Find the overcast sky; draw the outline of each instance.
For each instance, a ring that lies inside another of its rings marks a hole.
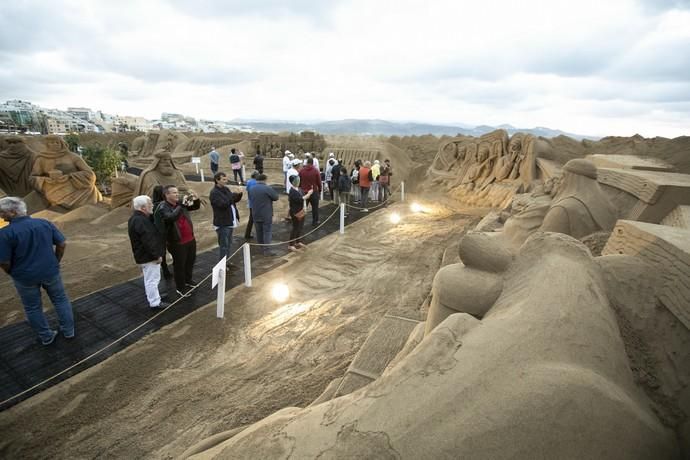
[[[580,134],[666,136],[690,135],[690,0],[504,0],[449,1],[363,0],[322,1],[254,0],[39,1],[3,0],[0,9],[0,100],[23,99],[51,108],[84,106],[115,114],[159,118],[162,112],[176,112],[200,118],[230,120],[236,118],[299,120],[327,120],[363,118],[469,125],[508,123],[520,127],[546,126]]]

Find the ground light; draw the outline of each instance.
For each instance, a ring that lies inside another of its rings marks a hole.
[[[423,212],[424,210],[424,209],[419,203],[415,202],[413,202],[410,207],[411,211],[416,213]]]
[[[389,218],[391,223],[396,224],[400,223],[401,219],[401,217],[399,213],[395,212],[392,212]]]
[[[288,299],[289,295],[289,290],[288,286],[284,283],[275,283],[271,290],[271,294],[273,299],[279,302],[283,302]]]

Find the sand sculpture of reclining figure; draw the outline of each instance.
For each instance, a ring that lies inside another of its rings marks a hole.
[[[616,221],[615,211],[596,181],[596,167],[588,160],[576,159],[568,162],[564,167],[559,190],[547,210],[542,200],[535,200],[535,206],[527,206],[523,216],[519,214],[507,221],[502,233],[472,233],[465,235],[459,246],[461,263],[442,267],[437,273],[432,286],[432,299],[426,325],[427,334],[449,315],[456,312],[468,313],[478,318],[482,317],[501,293],[503,274],[517,250],[527,237],[534,232],[541,212],[546,211],[539,230],[549,232],[558,232],[580,238],[602,230],[611,231]]]
[[[33,163],[34,154],[21,137],[8,137],[1,140],[6,148],[0,147],[0,188],[10,196],[16,196],[23,197],[31,192],[33,189],[30,179]]]
[[[246,428],[237,435],[191,458],[461,458],[484,459],[517,458],[601,458],[620,459],[679,458],[678,448],[673,433],[663,427],[649,408],[648,400],[635,386],[613,311],[609,305],[601,272],[585,246],[567,235],[538,232],[527,240],[503,277],[503,290],[481,321],[466,313],[456,313],[445,319],[413,351],[374,382],[356,392],[307,408],[286,408]]]
[[[81,157],[69,151],[67,144],[60,136],[54,135],[45,136],[45,149],[37,153],[33,166],[30,179],[34,189],[48,201],[51,206],[61,206],[68,209],[72,209],[89,204],[95,204],[102,200],[102,196],[96,186],[96,175]]]

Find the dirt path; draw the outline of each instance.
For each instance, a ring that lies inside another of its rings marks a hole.
[[[387,213],[396,209],[406,213],[404,206],[396,205],[386,211],[375,213],[348,228],[344,236],[335,234],[310,245],[304,253],[291,256],[290,264],[254,280],[254,288],[239,287],[228,292],[225,320],[215,319],[215,305],[210,305],[161,330],[97,366],[0,414],[0,456],[8,458],[172,458],[206,436],[254,422],[286,406],[305,406],[315,399],[331,380],[341,376],[370,331],[387,309],[399,304],[413,302],[421,306],[428,293],[445,248],[453,242],[471,219],[440,205],[429,214],[404,216],[404,222],[396,227],[388,222]],[[267,292],[272,282],[284,279],[291,287],[291,300],[281,306],[270,299]]]

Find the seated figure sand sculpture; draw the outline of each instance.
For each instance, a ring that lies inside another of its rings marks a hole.
[[[289,407],[245,428],[214,437],[188,450],[182,457],[207,458],[446,458],[494,459],[499,458],[614,458],[618,459],[681,458],[675,433],[662,425],[651,409],[649,400],[635,384],[614,313],[608,302],[606,280],[585,246],[563,234],[537,233],[526,242],[504,278],[504,290],[481,321],[461,312],[448,318],[408,354],[375,381],[353,393],[306,408]]]
[[[60,206],[70,209],[89,204],[95,204],[102,200],[102,196],[96,186],[96,175],[81,157],[69,151],[67,144],[60,136],[50,135],[45,137],[45,149],[37,153],[31,173],[31,181],[33,188],[47,200],[51,206]]]
[[[4,139],[4,148],[0,149],[0,188],[10,196],[16,196],[23,197],[33,190],[30,180],[31,172],[33,165],[34,154],[20,137],[9,137]]]
[[[189,190],[183,173],[175,165],[169,152],[159,152],[154,155],[154,160],[149,167],[141,173],[134,189],[134,196],[145,195],[151,196],[155,185],[175,185],[181,193]]]
[[[565,233],[579,239],[598,231],[612,231],[616,221],[616,212],[597,182],[597,170],[595,165],[587,159],[575,159],[569,161],[563,168],[563,174],[559,191],[552,202],[541,227],[542,231]]]

